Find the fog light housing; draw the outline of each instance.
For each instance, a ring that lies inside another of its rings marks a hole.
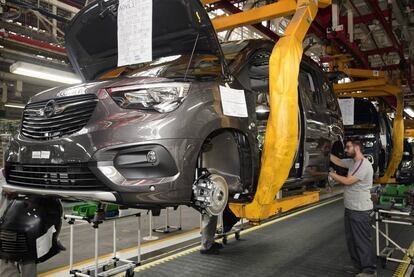
[[[157,156],[156,152],[151,150],[151,152],[150,150],[147,154],[147,161],[150,163],[155,163],[157,160]]]

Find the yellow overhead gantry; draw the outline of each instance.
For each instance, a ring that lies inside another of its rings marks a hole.
[[[247,204],[230,204],[231,209],[237,217],[246,218],[251,221],[258,222],[278,213],[318,201],[320,192],[306,192],[302,195],[289,197],[278,200],[277,195],[287,178],[293,162],[298,142],[298,75],[303,52],[302,45],[305,36],[318,11],[318,6],[323,7],[329,6],[332,0],[296,0],[280,0],[280,1],[233,15],[217,17],[212,20],[217,32],[245,25],[253,24],[281,16],[293,15],[283,37],[277,42],[270,57],[269,72],[269,81],[270,107],[271,111],[267,125],[258,186],[253,201]],[[203,4],[211,4],[219,1],[209,0],[204,0]]]
[[[345,65],[350,61],[347,56],[339,55],[333,57],[333,61],[329,65],[339,71],[345,72],[349,77],[368,78],[369,79],[334,85],[334,90],[338,97],[370,98],[375,97],[384,97],[391,96],[396,98],[396,106],[393,124],[393,133],[392,137],[393,143],[391,158],[386,169],[384,176],[383,176],[374,181],[380,184],[394,183],[397,181],[393,177],[402,157],[403,152],[404,126],[403,112],[404,108],[403,97],[399,81],[393,82],[387,79],[387,77],[384,71],[377,71],[362,69],[357,69],[349,68]]]

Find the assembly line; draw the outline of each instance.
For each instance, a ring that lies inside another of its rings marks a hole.
[[[3,165],[0,181],[0,276],[82,276],[235,276],[347,276],[364,277],[387,276],[414,277],[414,109],[413,92],[414,6],[410,1],[318,0],[241,1],[237,0],[110,0],[106,1],[56,0],[44,4],[9,0],[1,3],[0,48],[0,66],[10,72],[0,73],[4,114]]]

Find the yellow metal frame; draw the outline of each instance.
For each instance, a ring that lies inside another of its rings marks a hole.
[[[405,121],[404,119],[404,126],[405,130],[404,137],[407,138],[414,138],[414,120],[410,120],[406,119]]]
[[[384,175],[375,181],[377,183],[383,184],[396,182],[395,178],[392,177],[397,169],[401,161],[403,150],[403,142],[405,134],[404,126],[403,111],[404,107],[403,98],[399,82],[395,83],[392,83],[384,77],[381,78],[377,76],[377,78],[341,84],[335,84],[334,89],[338,97],[349,97],[362,98],[381,97],[392,96],[396,98],[396,107],[393,125],[393,147],[390,161]],[[354,72],[358,72],[360,73],[358,77],[371,77],[368,70],[350,69]],[[379,72],[378,76],[385,76],[385,72]],[[367,74],[362,76],[364,72]]]
[[[349,62],[353,60],[350,55],[342,54],[337,54],[330,46],[326,46],[326,53],[331,54],[330,70],[333,71],[333,70],[343,72],[350,77],[366,78],[370,78],[374,79],[379,78],[385,78],[386,76],[384,71],[364,69],[350,68],[348,66]]]
[[[278,2],[233,15],[221,17],[213,19],[213,24],[218,32],[220,31],[258,22],[281,16],[294,15],[285,32],[285,36],[277,42],[270,58],[269,72],[270,88],[270,102],[271,112],[269,118],[267,126],[259,180],[255,196],[252,202],[247,204],[230,204],[231,209],[237,217],[244,218],[258,222],[278,213],[318,201],[320,192],[308,192],[298,196],[289,197],[279,200],[276,197],[287,178],[293,162],[298,142],[298,90],[298,79],[300,64],[303,52],[302,43],[307,32],[318,11],[318,1],[306,0],[281,0]],[[319,1],[323,6],[331,1]]]
[[[276,44],[271,55],[269,67],[270,105],[272,111],[270,114],[266,131],[265,140],[258,186],[253,201],[247,204],[230,203],[230,207],[236,216],[258,222],[278,213],[318,201],[320,192],[306,192],[302,195],[289,197],[277,200],[277,195],[287,178],[293,162],[298,142],[298,90],[298,75],[303,52],[302,45],[305,36],[318,11],[318,7],[326,7],[331,4],[331,0],[281,0],[277,2],[231,15],[221,16],[211,20],[217,32],[247,25],[258,23],[282,16],[293,16],[282,38]],[[203,4],[213,4],[220,1],[216,0],[202,0]]]
[[[264,21],[279,17],[292,15],[296,10],[296,1],[292,0],[280,0],[280,1],[257,8],[251,9],[240,13],[234,14],[227,16],[221,16],[213,19],[212,21],[213,25],[217,32],[235,28],[241,26],[250,25]]]

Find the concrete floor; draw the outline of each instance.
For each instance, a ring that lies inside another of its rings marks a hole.
[[[323,257],[324,253],[327,255],[326,259],[334,261],[333,257],[339,259],[341,263],[348,258],[343,237],[343,225],[342,221],[343,214],[341,200],[330,209],[319,211],[319,213],[315,210],[316,215],[309,219],[316,229],[310,233],[307,231],[303,234],[303,228],[296,224],[291,227],[282,227],[289,229],[284,240],[293,242],[296,232],[302,233],[297,240],[303,244],[309,256],[315,255]],[[92,228],[87,224],[80,224],[75,227],[75,242],[74,246],[75,257],[74,262],[77,263],[92,258],[94,254],[94,233]],[[136,246],[137,226],[137,219],[133,217],[118,221],[118,239],[117,241],[118,249],[123,249]],[[182,207],[182,230],[169,234],[155,233],[153,234],[161,238],[166,238],[170,237],[171,242],[175,240],[176,235],[181,234],[186,237],[188,233],[194,233],[195,229],[199,228],[200,220],[199,213],[193,209],[188,207]],[[37,267],[40,274],[55,269],[69,265],[69,251],[65,251]],[[100,241],[99,255],[107,254],[112,252],[112,223],[104,223],[100,229]],[[300,250],[295,254],[293,249],[279,254],[277,260],[285,261],[290,264],[300,262],[294,257],[303,250]],[[69,247],[69,226],[65,221],[61,232],[60,239],[67,248]],[[146,211],[142,211],[142,225],[143,237],[148,235],[149,231],[149,216]],[[164,226],[165,220],[165,211],[163,211],[160,217],[153,217],[153,227]],[[178,211],[170,211],[170,225],[175,226],[179,224],[178,215]],[[332,193],[327,193],[323,191],[321,199],[331,197],[336,194],[341,193],[341,188],[336,188]],[[388,271],[384,271],[381,276],[392,276],[396,266],[391,263]],[[139,273],[148,276],[176,276],[170,275],[158,274],[159,272],[150,271]],[[192,244],[198,245],[199,238],[194,239],[193,235],[193,239],[179,245],[182,246]],[[259,231],[252,232],[254,239],[249,239],[249,244],[255,244],[254,240],[261,236]],[[178,247],[179,246],[172,246],[168,249],[159,251],[146,257],[161,254]],[[320,243],[316,240],[321,234],[329,238],[330,242],[324,240]],[[247,250],[237,250],[242,252],[245,251],[248,253],[256,252],[255,246],[249,246]],[[340,252],[341,258],[337,253],[332,256],[329,252],[334,250],[335,247]],[[283,274],[282,270],[277,270],[278,276],[293,276],[288,274]],[[408,231],[403,226],[402,230],[396,230],[400,233],[404,234]],[[345,275],[326,275],[321,272],[320,276],[347,276]],[[236,251],[230,247],[224,251]],[[286,265],[280,264],[281,268],[287,269]],[[274,251],[281,251],[281,247],[277,247]],[[280,234],[279,228],[273,232]],[[299,274],[298,276],[317,276]],[[135,212],[139,210],[129,210],[129,212]],[[317,242],[319,246],[311,246]],[[320,246],[326,244],[326,249]],[[240,254],[242,260],[245,254]],[[65,274],[55,276],[66,276]],[[288,257],[281,257],[286,254]],[[301,253],[300,257],[305,257]],[[214,275],[221,274],[216,272]],[[264,249],[260,248],[259,252]],[[265,237],[270,238],[266,234]],[[317,263],[322,263],[321,260]],[[410,239],[413,240],[414,236]]]
[[[78,223],[74,229],[74,263],[82,262],[91,258],[94,256],[94,232],[90,225],[83,223]],[[38,272],[43,273],[67,266],[69,263],[69,225],[64,221],[59,239],[67,249],[44,263],[38,265]],[[131,217],[117,222],[118,235],[117,244],[117,249],[124,249],[136,246],[137,228],[137,218]],[[188,232],[195,229],[199,228],[200,224],[200,216],[198,212],[191,207],[182,206],[182,230],[168,234],[158,233],[152,233],[161,239]],[[112,252],[112,237],[113,231],[111,222],[101,224],[99,237],[100,241],[99,254],[101,256]],[[142,216],[142,237],[149,235],[149,216],[145,210],[139,210],[129,209],[127,213],[141,212]],[[161,216],[157,217],[153,217],[153,228],[165,226],[165,211],[162,211]],[[170,210],[170,226],[175,226],[179,225],[179,212]],[[324,189],[321,193],[321,199],[342,193],[342,187],[336,187],[331,193],[327,193]],[[66,212],[70,212],[70,206],[75,205],[72,203],[65,203]]]
[[[343,220],[344,202],[340,199],[339,200],[314,209],[309,209],[298,214],[281,220],[274,220],[259,226],[253,231],[247,230],[241,234],[242,241],[237,242],[231,239],[228,245],[224,247],[218,256],[207,256],[199,254],[197,248],[191,248],[183,252],[166,257],[163,261],[151,263],[137,268],[135,276],[145,277],[194,276],[238,276],[300,277],[305,276],[350,277],[355,275],[345,270],[345,266],[351,264],[345,241]],[[390,229],[393,238],[404,246],[409,246],[414,239],[414,233],[411,226],[400,226],[392,225]],[[389,263],[385,270],[378,264],[378,277],[391,277],[397,268],[397,263]],[[403,256],[396,253],[395,257]]]
[[[80,262],[94,257],[94,230],[90,225],[83,223],[75,224],[74,231],[74,263]],[[134,216],[117,221],[118,236],[117,243],[117,249],[123,249],[136,246],[137,242],[137,220]],[[64,221],[59,239],[67,249],[44,263],[38,265],[38,272],[43,273],[50,270],[65,266],[69,264],[69,245],[70,233],[69,224]],[[184,233],[195,228],[199,228],[200,224],[200,216],[198,212],[192,208],[182,206],[182,230],[170,234],[156,233],[152,234],[161,238],[181,233]],[[113,228],[112,221],[101,225],[99,232],[100,245],[99,250],[99,255],[111,253],[113,249],[112,243],[113,233]],[[149,236],[149,216],[146,211],[130,209],[126,212],[132,213],[140,211],[142,215],[141,219],[142,229],[142,237]],[[153,217],[153,228],[165,226],[165,211],[163,211],[159,217]],[[170,211],[170,226],[175,226],[179,225],[179,215],[178,211]]]

